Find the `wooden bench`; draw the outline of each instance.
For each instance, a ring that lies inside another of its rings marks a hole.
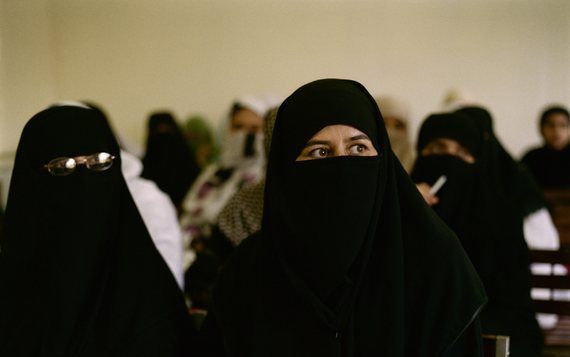
[[[564,346],[570,348],[570,301],[563,301],[555,300],[551,293],[550,300],[533,300],[536,312],[543,313],[554,314],[558,315],[558,324],[553,328],[548,330],[544,330],[546,346]],[[570,275],[532,275],[532,287],[554,290],[570,290]],[[532,263],[539,263],[558,264],[570,266],[570,250],[549,251],[531,250],[530,253]]]

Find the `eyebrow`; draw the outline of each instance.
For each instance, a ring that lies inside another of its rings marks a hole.
[[[350,138],[349,141],[355,141],[364,139],[365,140],[370,140],[370,138],[368,136],[364,134],[361,134]]]
[[[306,143],[305,148],[317,145],[331,145],[331,141],[317,140],[310,140]],[[348,142],[360,140],[370,140],[368,136],[364,134],[362,134],[351,137],[347,140],[344,142]]]
[[[330,141],[316,140],[309,140],[305,146],[305,148],[308,147],[316,145],[330,145],[331,143]]]

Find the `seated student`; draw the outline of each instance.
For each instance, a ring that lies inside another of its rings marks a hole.
[[[188,356],[188,318],[183,296],[167,266],[156,249],[138,212],[122,174],[120,149],[108,124],[95,110],[73,106],[60,106],[47,109],[34,116],[24,128],[16,156],[6,212],[6,235],[0,259],[0,356]]]
[[[251,235],[260,231],[263,211],[263,203],[265,187],[265,177],[254,185],[240,189],[237,193],[228,203],[220,213],[217,224],[219,228],[219,233],[235,246],[239,245],[243,240]],[[268,157],[278,108],[271,109],[264,119],[263,127],[264,145],[264,154]]]
[[[211,164],[205,168],[187,194],[182,205],[183,211],[180,220],[184,233],[185,240],[195,246],[197,242],[210,237],[212,228],[217,221],[219,214],[229,201],[240,189],[254,185],[263,178],[266,159],[264,154],[262,129],[263,125],[263,118],[269,109],[273,108],[277,104],[275,99],[271,97],[246,97],[236,101],[232,107],[229,114],[227,131],[219,162]]]
[[[148,131],[146,151],[143,160],[143,167],[142,177],[155,182],[160,189],[168,195],[177,209],[179,210],[186,193],[196,179],[200,172],[200,168],[191,152],[184,135],[172,115],[168,112],[156,112],[151,115],[148,122]]]
[[[435,196],[428,192],[423,192],[438,215],[453,229],[482,279],[489,301],[481,315],[482,333],[506,335],[511,337],[511,356],[516,357],[541,356],[542,336],[534,314],[530,293],[530,278],[528,249],[523,234],[522,218],[514,205],[500,192],[501,188],[491,170],[483,136],[471,118],[458,113],[431,115],[422,125],[417,143],[418,157],[412,173],[412,179],[428,190],[443,174],[447,177],[446,182]]]
[[[184,202],[184,212],[180,219],[187,247],[186,253],[190,258],[197,252],[198,260],[185,259],[187,268],[185,278],[186,292],[194,309],[196,302],[196,296],[200,295],[201,305],[209,305],[209,291],[217,278],[217,274],[211,274],[212,266],[223,264],[234,248],[234,244],[245,238],[243,231],[260,224],[261,204],[264,182],[264,173],[266,158],[266,153],[263,147],[265,142],[266,123],[263,116],[274,102],[271,97],[245,97],[234,103],[231,110],[226,142],[223,148],[221,161],[207,166],[189,192]],[[236,201],[236,196],[245,197],[252,191],[262,194],[258,198],[254,195],[246,202]]]
[[[217,157],[217,144],[211,128],[206,119],[198,115],[192,115],[187,119],[185,127],[185,135],[193,157],[201,170],[214,162]]]
[[[262,232],[243,241],[227,263],[213,292],[213,302],[201,331],[203,356],[481,356],[481,338],[477,316],[485,302],[485,295],[478,277],[455,236],[427,206],[391,150],[383,120],[374,100],[362,85],[350,80],[328,79],[313,82],[299,88],[282,104],[278,112],[268,164]]]
[[[523,220],[523,230],[525,239],[530,249],[550,250],[558,250],[560,246],[559,235],[548,210],[546,200],[531,174],[525,166],[515,161],[503,146],[495,134],[493,128],[493,120],[489,111],[481,107],[475,106],[467,106],[455,111],[472,118],[484,140],[482,156],[486,156],[482,161],[487,163],[489,173],[493,176],[492,181],[500,188],[499,193],[509,200],[514,207],[519,209],[519,213]],[[553,267],[549,264],[532,264],[533,274],[550,274],[553,268],[558,274],[565,274],[564,266],[557,266]],[[557,322],[557,315],[545,314],[538,314],[537,318],[542,328],[552,328]],[[534,298],[549,299],[551,294],[549,289],[534,289],[530,292]]]
[[[540,120],[540,132],[544,140],[544,144],[542,147],[533,149],[525,154],[522,161],[529,169],[543,189],[570,188],[570,139],[569,135],[570,121],[570,114],[566,108],[559,106],[554,106],[546,109],[542,114]]]

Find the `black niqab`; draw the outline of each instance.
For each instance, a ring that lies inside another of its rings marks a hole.
[[[143,161],[144,168],[141,176],[155,182],[161,190],[168,194],[176,207],[179,208],[187,192],[197,177],[200,172],[199,166],[192,154],[184,136],[178,125],[170,113],[164,112],[152,114],[148,123],[148,132],[146,152]]]
[[[174,278],[153,243],[131,197],[121,172],[120,149],[106,121],[93,110],[78,107],[60,106],[42,111],[29,121],[23,131],[17,152],[6,213],[6,238],[0,257],[0,356],[181,356],[186,352],[187,326],[184,300]],[[115,156],[113,164],[107,171],[97,172],[78,166],[75,172],[67,176],[51,176],[43,166],[55,158],[95,154],[105,151]]]
[[[281,106],[278,113],[268,165],[262,233],[244,241],[226,266],[214,291],[213,306],[203,328],[203,338],[210,347],[209,355],[256,356],[464,356],[477,355],[479,336],[473,322],[485,299],[479,280],[455,236],[426,205],[392,152],[381,115],[373,99],[362,85],[354,81],[330,79],[310,83],[297,90]],[[353,126],[368,135],[379,153],[378,157],[343,157],[301,162],[294,162],[307,141],[322,128],[335,124]],[[220,344],[224,350],[211,353]]]
[[[493,172],[483,132],[479,130],[473,119],[459,113],[438,114],[428,117],[422,125],[418,142],[418,158],[411,175],[415,182],[434,183],[441,174],[450,176],[438,195],[439,201],[433,208],[448,225],[455,231],[481,278],[490,300],[481,315],[483,333],[507,335],[511,337],[511,350],[513,356],[539,356],[541,347],[541,333],[535,318],[530,297],[530,278],[528,249],[523,235],[522,216],[512,202],[506,199],[505,195],[500,193],[501,188],[496,182],[496,176]],[[455,140],[465,146],[475,147],[475,164],[469,164],[458,158],[450,155],[437,155],[421,156],[422,148],[432,141],[443,137]],[[449,128],[460,126],[462,130],[450,131]]]

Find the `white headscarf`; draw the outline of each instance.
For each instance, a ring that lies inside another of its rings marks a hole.
[[[266,160],[265,150],[263,149],[264,137],[261,132],[255,136],[254,146],[256,154],[252,157],[246,157],[242,156],[246,133],[229,133],[229,117],[226,126],[226,138],[220,162],[208,166],[197,179],[187,195],[183,203],[183,214],[179,217],[188,243],[195,237],[203,235],[207,236],[212,225],[216,223],[220,213],[236,193],[241,189],[245,190],[263,180]],[[239,99],[233,103],[257,113],[261,118],[265,118],[269,110],[281,104],[277,96],[268,96],[256,97],[248,96]],[[221,177],[221,173],[227,173],[225,177]]]
[[[397,98],[383,95],[375,98],[377,104],[384,118],[392,117],[397,119],[405,124],[406,128],[403,130],[387,128],[392,150],[408,173],[411,170],[415,157],[414,151],[409,136],[409,131],[408,127],[409,123],[409,107],[404,102]]]

